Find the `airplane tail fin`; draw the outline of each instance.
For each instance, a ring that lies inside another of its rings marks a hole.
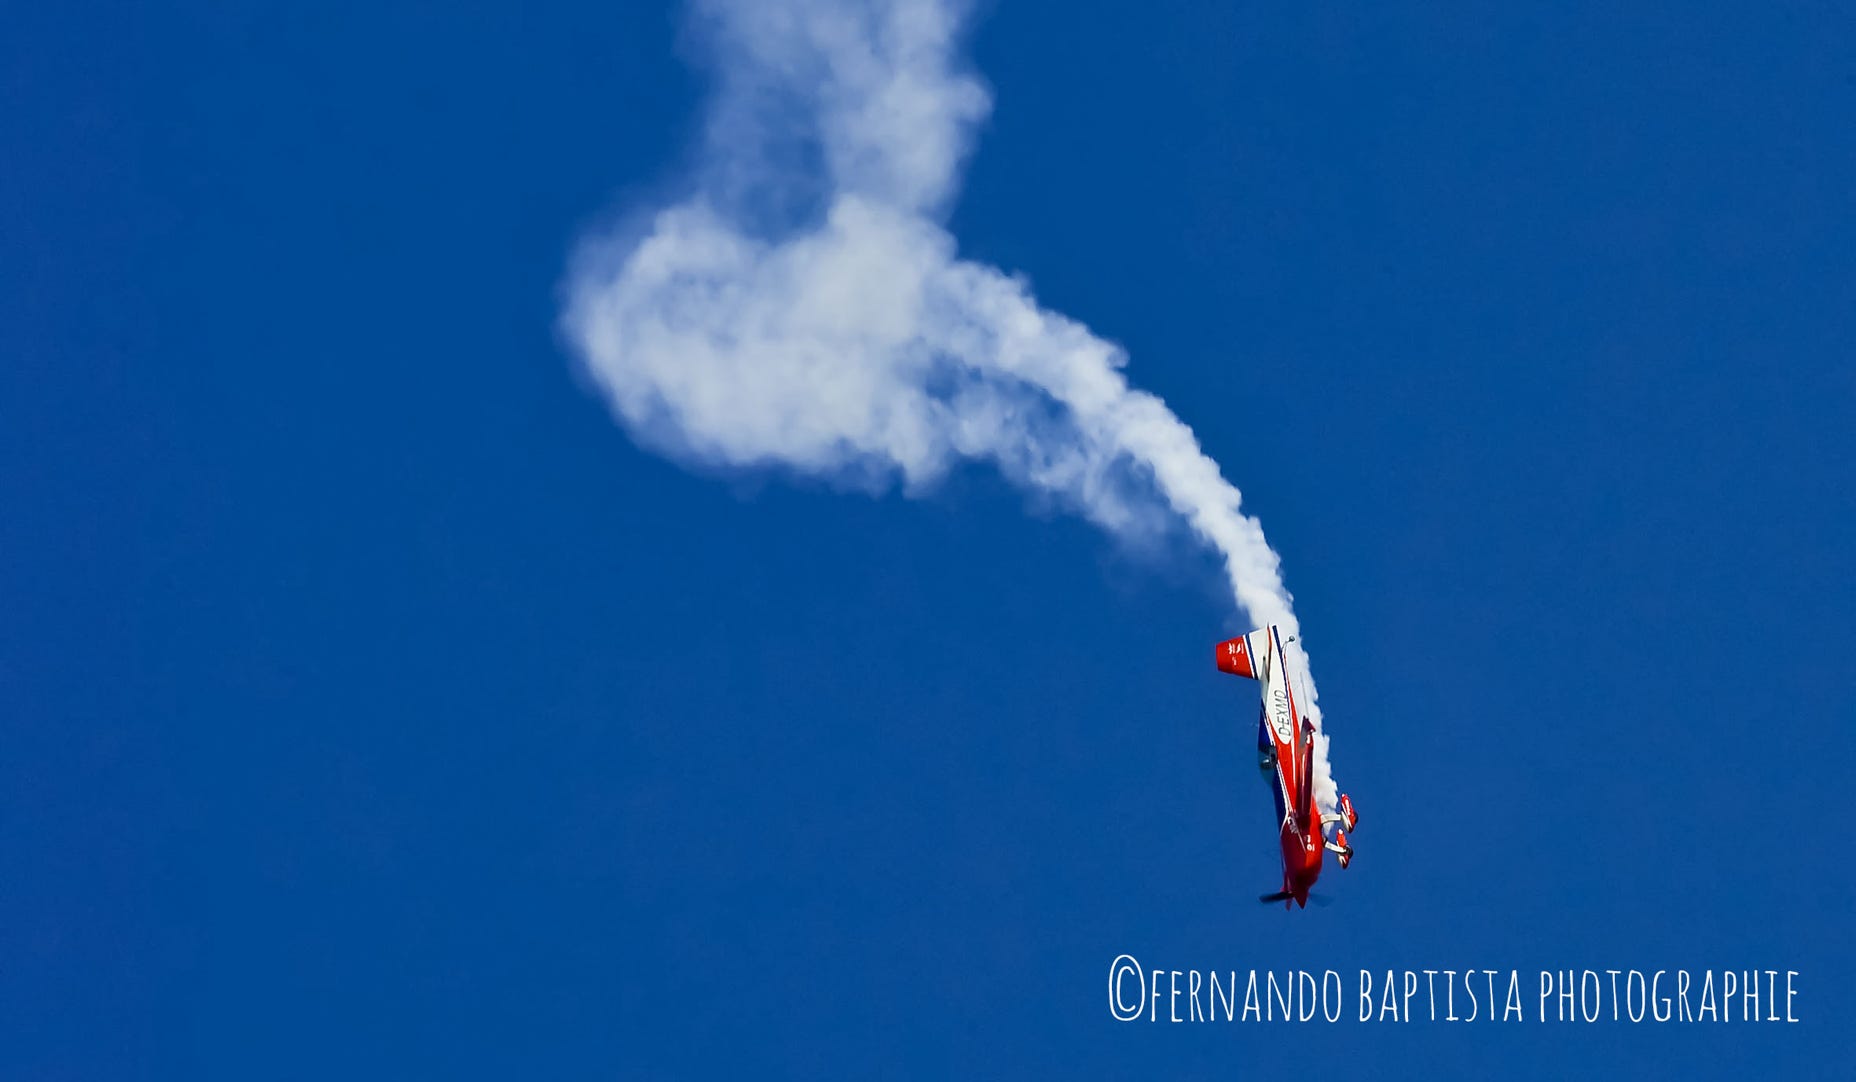
[[[1267,674],[1269,628],[1264,628],[1249,632],[1242,636],[1217,643],[1215,658],[1218,669],[1227,673],[1253,679],[1263,679]]]

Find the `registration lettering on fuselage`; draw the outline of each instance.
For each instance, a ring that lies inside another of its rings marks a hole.
[[[1294,729],[1286,692],[1280,687],[1272,687],[1269,698],[1269,717],[1277,741],[1281,743],[1289,743],[1293,741]]]

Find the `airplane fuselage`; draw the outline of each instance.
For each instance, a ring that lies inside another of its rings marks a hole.
[[[1282,892],[1303,906],[1322,869],[1323,838],[1312,795],[1312,727],[1297,704],[1292,670],[1276,627],[1264,628],[1266,661],[1260,682],[1262,701],[1259,717],[1258,745],[1270,747],[1275,767],[1271,781],[1278,816],[1283,878]]]
[[[1308,894],[1321,873],[1324,849],[1328,847],[1322,815],[1316,807],[1313,789],[1314,728],[1298,699],[1299,683],[1278,629],[1272,625],[1219,645],[1218,666],[1223,671],[1258,680],[1262,699],[1257,724],[1258,762],[1271,789],[1277,817],[1282,863],[1281,899],[1305,906]],[[1351,853],[1342,834],[1336,848],[1342,853],[1343,866]],[[1331,821],[1345,816],[1327,816]]]

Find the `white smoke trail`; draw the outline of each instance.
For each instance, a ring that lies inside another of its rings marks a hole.
[[[691,191],[635,229],[591,240],[570,274],[564,329],[622,423],[640,443],[683,461],[739,467],[776,466],[878,488],[897,479],[910,492],[930,486],[960,459],[988,460],[1016,483],[1074,508],[1113,534],[1140,533],[1169,510],[1220,553],[1236,601],[1256,624],[1279,624],[1286,639],[1299,631],[1274,550],[1189,428],[1156,397],[1127,385],[1124,352],[1073,320],[1038,307],[1023,280],[956,256],[956,244],[941,224],[975,128],[991,107],[986,89],[958,63],[955,42],[964,5],[947,0],[706,0],[696,22],[717,63],[720,82]],[[1335,805],[1325,735],[1316,735],[1316,797],[1323,810]],[[1311,678],[1307,712],[1321,728]]]

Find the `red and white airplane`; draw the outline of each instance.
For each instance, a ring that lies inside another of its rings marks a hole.
[[[1313,753],[1314,729],[1297,700],[1298,679],[1277,627],[1272,625],[1217,644],[1216,662],[1219,670],[1259,681],[1262,703],[1258,724],[1259,769],[1271,780],[1280,826],[1283,879],[1281,891],[1260,897],[1266,903],[1293,901],[1305,908],[1310,890],[1320,873],[1324,850],[1335,851],[1344,870],[1354,855],[1346,834],[1356,827],[1357,817],[1349,796],[1341,795],[1338,814],[1318,814],[1314,804]],[[1336,827],[1332,841],[1325,836],[1329,826]]]

